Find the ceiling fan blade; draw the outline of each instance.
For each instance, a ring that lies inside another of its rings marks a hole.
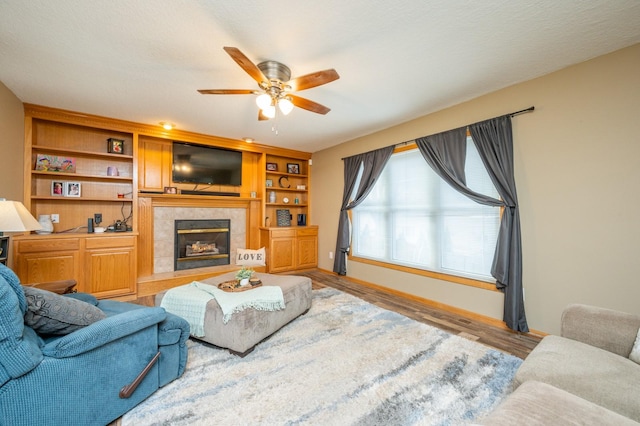
[[[292,87],[292,91],[299,91],[319,86],[333,81],[339,79],[339,76],[335,69],[328,69],[301,76],[293,79],[286,83],[288,85]]]
[[[223,48],[242,69],[246,72],[260,85],[264,82],[268,82],[268,80],[260,69],[238,49],[234,47],[225,47]]]
[[[296,106],[303,109],[320,114],[327,114],[331,109],[320,104],[304,98],[297,96],[288,94],[287,97],[290,97],[292,103]]]
[[[254,94],[255,92],[254,90],[242,89],[199,89],[198,92],[202,94]]]

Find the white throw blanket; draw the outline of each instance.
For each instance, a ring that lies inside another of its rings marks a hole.
[[[239,312],[247,308],[266,311],[274,311],[286,309],[282,289],[277,286],[264,286],[241,292],[226,292],[214,286],[195,281],[187,285],[176,287],[167,291],[161,302],[161,306],[167,311],[186,319],[191,328],[190,334],[196,337],[204,337],[204,321],[207,303],[212,299],[216,300],[223,312],[223,323],[227,324],[233,313]]]

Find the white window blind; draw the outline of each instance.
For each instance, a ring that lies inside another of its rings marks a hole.
[[[375,260],[443,273],[494,282],[490,274],[498,233],[500,209],[475,203],[453,189],[431,170],[418,149],[393,154],[374,188],[366,199],[352,211],[352,255]],[[472,140],[468,138],[465,171],[468,185],[472,190],[495,198],[499,197],[482,163]]]

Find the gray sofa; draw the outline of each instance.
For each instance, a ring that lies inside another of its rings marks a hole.
[[[514,377],[514,391],[496,410],[483,420],[483,424],[491,425],[516,424],[578,424],[582,425],[637,424],[640,420],[640,365],[629,359],[640,325],[640,316],[628,314],[591,306],[574,304],[567,307],[563,313],[561,327],[561,336],[547,335],[524,361]]]

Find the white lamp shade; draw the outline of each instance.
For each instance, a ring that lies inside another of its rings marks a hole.
[[[10,201],[2,200],[0,203],[0,232],[19,232],[37,230],[41,230],[42,227],[21,202],[15,201]]]
[[[294,106],[292,102],[288,99],[287,98],[283,98],[278,101],[278,105],[281,111],[284,115],[287,115],[293,110]]]
[[[264,110],[270,106],[272,102],[272,98],[269,94],[263,93],[256,98],[256,103],[258,107],[264,111]]]
[[[265,108],[262,108],[262,112],[266,117],[270,118],[274,118],[276,113],[276,109],[275,106],[270,105]]]

